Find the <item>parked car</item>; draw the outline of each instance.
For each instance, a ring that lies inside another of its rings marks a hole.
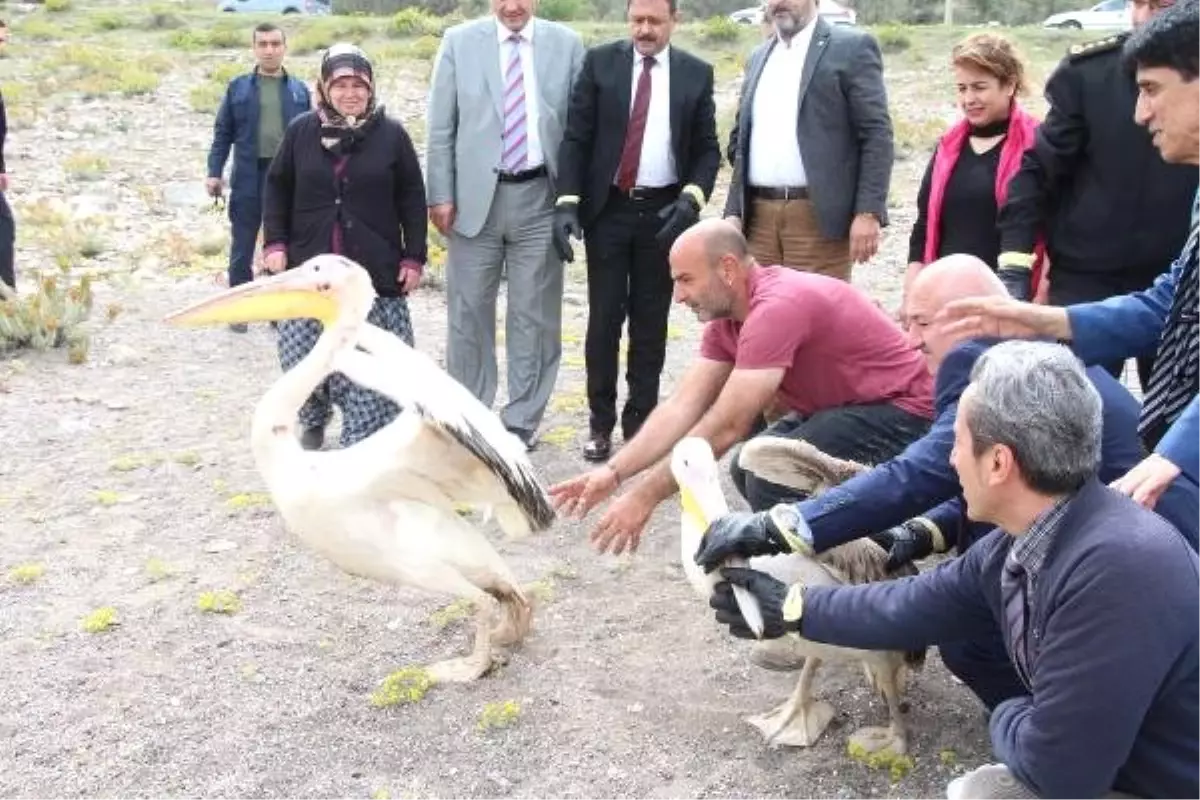
[[[829,23],[835,24],[856,25],[856,11],[840,4],[834,0],[820,0],[818,8],[821,16]],[[755,25],[760,25],[764,22],[766,9],[766,2],[758,6],[739,10],[729,15],[729,19],[740,24]]]
[[[1064,12],[1052,15],[1043,22],[1043,27],[1079,30],[1086,29],[1102,29],[1125,30],[1132,26],[1126,0],[1105,0],[1085,10]]]
[[[217,0],[217,10],[224,12],[301,14],[320,15],[327,15],[332,13],[332,0]]]

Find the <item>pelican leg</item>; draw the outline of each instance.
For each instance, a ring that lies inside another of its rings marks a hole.
[[[470,655],[435,663],[426,668],[434,683],[467,682],[476,680],[490,671],[494,664],[491,631],[497,615],[498,607],[497,601],[487,593],[479,592],[479,596],[472,599],[476,607],[476,626],[473,649]]]
[[[520,591],[513,587],[506,587],[505,589],[493,591],[493,595],[500,604],[499,622],[489,632],[492,645],[498,647],[512,646],[522,641],[530,630],[532,618],[532,607],[529,601]]]
[[[805,662],[795,689],[787,701],[773,711],[747,718],[748,722],[759,730],[766,738],[768,745],[806,747],[815,744],[833,717],[835,711],[827,702],[811,700],[812,683],[821,661],[810,655]]]
[[[863,727],[849,737],[849,743],[852,748],[860,748],[868,754],[889,751],[895,755],[905,755],[907,751],[907,729],[902,712],[900,698],[901,677],[905,666],[898,658],[895,662],[870,668],[873,680],[883,695],[888,707],[889,727]]]

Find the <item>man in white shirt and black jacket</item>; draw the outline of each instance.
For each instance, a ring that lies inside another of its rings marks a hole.
[[[588,268],[589,318],[585,349],[591,431],[582,454],[591,461],[605,461],[611,453],[611,436],[617,420],[616,408],[620,334],[627,317],[630,341],[626,369],[629,392],[621,417],[624,440],[632,438],[658,402],[672,289],[668,255],[675,238],[695,222],[712,191],[722,156],[716,132],[712,65],[669,44],[678,16],[677,0],[629,0],[627,10],[632,38],[597,46],[588,51],[572,94],[565,134],[559,152],[559,189],[553,233],[555,246],[564,261],[574,260],[569,236],[584,237]]]

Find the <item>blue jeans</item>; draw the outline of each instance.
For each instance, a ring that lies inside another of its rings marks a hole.
[[[258,196],[231,195],[229,202],[228,211],[231,227],[231,243],[228,273],[230,287],[250,282],[253,278],[253,258],[258,235],[262,224],[262,201],[265,194],[265,179],[272,160],[260,158],[258,162]]]
[[[828,455],[870,466],[892,459],[928,431],[932,421],[909,413],[889,403],[849,406],[819,411],[806,418],[793,412],[767,427],[758,434],[804,440]],[[732,456],[730,471],[735,486],[754,511],[765,510],[780,502],[796,502],[806,498],[805,494],[795,489],[766,481],[743,469],[738,463],[740,444]]]

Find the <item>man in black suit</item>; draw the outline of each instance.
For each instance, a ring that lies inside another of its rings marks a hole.
[[[723,215],[741,225],[755,259],[763,265],[784,265],[850,280],[852,263],[868,261],[877,252],[881,227],[888,222],[886,210],[894,147],[879,47],[871,35],[848,26],[832,26],[817,14],[817,0],[768,0],[767,12],[776,32],[752,53],[747,64],[735,129],[730,138],[736,164]]]
[[[669,44],[678,17],[677,0],[628,0],[627,9],[632,39],[596,46],[588,51],[572,94],[566,128],[559,153],[559,189],[553,240],[563,260],[573,260],[570,236],[584,237],[588,268],[589,319],[585,347],[591,433],[582,453],[592,462],[608,459],[615,424],[620,337],[627,316],[630,341],[626,367],[629,392],[621,417],[623,439],[631,440],[657,403],[665,356],[667,320],[673,288],[667,256],[676,237],[694,223],[712,191],[722,158],[716,132],[712,65]]]

